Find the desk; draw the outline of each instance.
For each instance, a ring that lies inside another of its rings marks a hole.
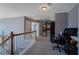
[[[78,36],[71,36],[72,40],[73,40],[77,42],[78,42]],[[78,44],[75,45],[78,47]]]
[[[78,36],[71,36],[72,39],[78,42]]]

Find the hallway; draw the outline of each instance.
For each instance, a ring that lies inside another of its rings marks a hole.
[[[50,42],[49,38],[45,37],[40,37],[38,38],[37,38],[36,42],[28,51],[23,54],[26,55],[65,55],[65,53],[62,53],[61,51],[61,53],[57,50],[52,50],[52,44]]]

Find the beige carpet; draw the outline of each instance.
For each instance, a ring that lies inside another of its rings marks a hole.
[[[50,42],[50,38],[48,37],[40,37],[36,39],[36,43],[26,52],[25,51],[24,55],[65,55],[65,53],[64,52],[60,52],[57,50],[52,50],[52,44]]]

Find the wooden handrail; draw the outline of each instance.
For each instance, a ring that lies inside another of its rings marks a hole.
[[[0,46],[1,46],[10,39],[10,36],[8,36],[1,44],[0,42]]]
[[[37,31],[30,31],[32,32],[27,32],[23,33],[15,34],[12,32],[11,32],[9,37],[4,40],[0,45],[1,46],[5,43],[10,39],[10,50],[9,54],[12,55],[14,54],[14,50],[13,52],[14,47],[13,44],[14,46],[13,42],[14,36],[19,36],[20,35],[32,33]]]
[[[10,55],[14,55],[14,50],[13,52],[14,47],[13,40],[14,36],[19,36],[20,35],[32,33],[37,31],[30,31],[32,32],[27,32],[23,33],[15,34],[12,32],[11,31],[10,38]]]
[[[13,35],[16,36],[26,34],[35,32],[37,31],[30,31],[32,32],[28,32],[16,34]],[[10,37],[9,35],[1,44],[0,42],[0,46],[1,46],[7,41],[11,38]]]
[[[13,35],[16,36],[26,34],[32,33],[37,31],[30,31],[32,32],[28,32],[16,34]]]

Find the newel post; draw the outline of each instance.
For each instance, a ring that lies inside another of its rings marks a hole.
[[[14,51],[12,50],[14,50],[14,46],[13,41],[14,36],[13,32],[11,32],[10,37],[10,55],[14,55]]]

